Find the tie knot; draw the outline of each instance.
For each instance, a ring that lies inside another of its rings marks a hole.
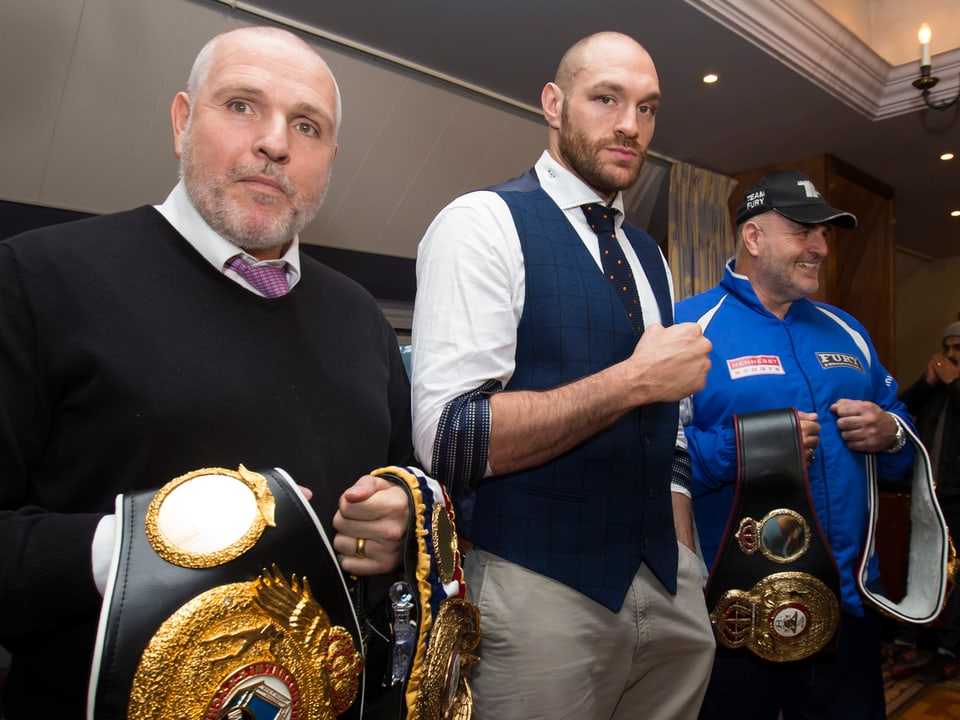
[[[286,294],[290,290],[286,272],[286,264],[281,265],[265,264],[251,264],[241,255],[236,255],[227,262],[227,267],[233,270],[247,281],[251,286],[255,288],[268,298],[275,298]]]
[[[619,211],[614,208],[606,206],[600,203],[590,203],[580,206],[588,223],[596,234],[614,233],[615,229],[615,219]]]

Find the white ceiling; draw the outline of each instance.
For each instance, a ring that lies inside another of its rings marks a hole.
[[[947,210],[960,207],[960,159],[945,164],[936,158],[946,148],[960,154],[960,103],[947,113],[923,109],[910,82],[917,73],[916,62],[893,66],[811,0],[594,0],[589,5],[571,0],[489,0],[474,4],[411,0],[400,3],[371,0],[260,0],[250,5],[231,0],[0,0],[0,153],[0,198],[102,213],[162,199],[177,178],[167,117],[170,100],[183,85],[195,52],[213,34],[229,27],[275,19],[310,33],[338,77],[344,96],[344,128],[327,204],[304,238],[308,242],[411,258],[428,221],[453,195],[521,173],[534,161],[546,138],[536,109],[542,83],[551,78],[560,54],[575,39],[594,30],[619,29],[641,40],[657,62],[665,98],[652,148],[657,154],[729,174],[827,151],[895,189],[898,245],[911,253],[932,257],[960,256],[960,219],[949,219]],[[936,21],[927,19],[934,27],[933,65],[945,97],[957,94],[960,50],[938,51]],[[707,69],[720,73],[722,82],[710,88],[698,82]],[[948,0],[953,26],[960,27],[960,1]]]
[[[902,0],[816,0],[819,5],[870,47],[887,62],[894,66],[916,62],[919,58],[917,34],[921,24],[925,22],[934,30],[932,44],[934,51],[960,47],[960,23],[956,22],[957,0],[924,0],[920,2],[906,2]]]

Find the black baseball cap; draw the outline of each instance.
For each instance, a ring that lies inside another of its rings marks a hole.
[[[789,170],[775,170],[768,173],[745,193],[744,200],[737,212],[736,221],[738,226],[755,216],[770,211],[774,211],[787,218],[803,224],[829,223],[844,228],[851,229],[856,227],[857,219],[853,214],[829,206],[806,175],[797,171]]]

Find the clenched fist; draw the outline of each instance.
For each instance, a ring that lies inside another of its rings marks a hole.
[[[640,396],[638,405],[653,402],[674,402],[700,390],[704,387],[711,364],[709,355],[713,345],[703,334],[699,325],[694,323],[679,323],[666,328],[658,324],[647,326],[628,362],[631,372],[632,387]]]

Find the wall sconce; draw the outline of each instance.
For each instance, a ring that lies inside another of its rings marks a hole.
[[[922,91],[922,97],[928,107],[938,110],[945,110],[951,107],[960,100],[960,91],[954,100],[935,103],[930,98],[930,91],[940,80],[936,77],[931,75],[930,40],[932,35],[931,28],[927,23],[922,23],[918,33],[918,38],[921,45],[921,76],[912,82],[913,86]]]

